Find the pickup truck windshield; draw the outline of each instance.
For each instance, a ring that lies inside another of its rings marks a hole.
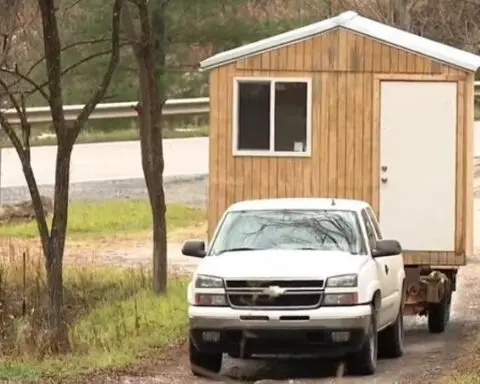
[[[354,211],[334,210],[256,210],[254,211],[241,211],[228,213],[225,218],[211,247],[211,254],[216,255],[230,251],[274,249],[340,250],[356,254],[364,253],[365,245],[361,232],[358,217]]]

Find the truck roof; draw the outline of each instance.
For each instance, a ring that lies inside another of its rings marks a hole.
[[[238,202],[231,205],[227,210],[228,212],[235,211],[268,210],[278,210],[282,209],[293,210],[302,210],[311,209],[326,210],[330,209],[335,210],[342,210],[359,211],[364,208],[369,207],[369,204],[364,201],[350,199],[314,198],[276,198],[274,199],[269,199],[247,200]],[[333,206],[331,201],[334,200],[335,204]]]

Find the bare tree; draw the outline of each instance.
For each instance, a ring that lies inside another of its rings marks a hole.
[[[142,160],[142,166],[151,206],[153,222],[153,287],[155,292],[160,293],[166,292],[167,286],[167,255],[166,232],[166,207],[163,183],[164,159],[163,155],[162,112],[166,99],[166,90],[162,83],[164,73],[166,53],[165,48],[165,11],[169,0],[157,0],[149,3],[148,0],[136,0],[125,6],[123,10],[123,19],[126,31],[138,66],[139,82],[139,103],[137,109],[139,115],[140,141]]]
[[[9,138],[19,157],[31,197],[45,261],[49,301],[48,314],[51,349],[53,353],[63,352],[69,349],[67,328],[64,320],[63,305],[63,259],[67,229],[69,192],[70,168],[71,157],[74,144],[82,128],[95,107],[104,98],[119,59],[120,37],[120,17],[122,0],[114,0],[113,8],[110,59],[101,82],[75,120],[71,122],[66,120],[63,108],[62,77],[66,71],[62,66],[62,53],[63,49],[60,37],[57,16],[56,0],[38,0],[37,5],[39,10],[43,40],[44,58],[40,61],[45,64],[46,82],[38,84],[26,74],[21,72],[18,68],[0,67],[0,72],[14,79],[9,82],[0,78],[0,89],[8,99],[10,106],[16,110],[20,123],[20,130],[14,128],[0,109],[0,126]],[[55,173],[54,202],[53,216],[51,226],[48,225],[31,162],[30,137],[31,126],[26,112],[26,98],[35,92],[41,95],[47,102],[50,108],[53,126],[57,140],[57,151]]]

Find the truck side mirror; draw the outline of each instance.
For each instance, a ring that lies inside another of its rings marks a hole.
[[[376,243],[375,247],[372,251],[372,256],[376,258],[377,257],[391,256],[398,255],[402,253],[402,249],[400,243],[396,240],[378,240]]]
[[[205,242],[201,240],[187,240],[183,245],[181,251],[183,255],[188,256],[194,257],[201,258],[205,257],[206,253],[205,248]]]

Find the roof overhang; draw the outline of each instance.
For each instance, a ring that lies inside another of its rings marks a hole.
[[[364,35],[402,49],[406,50],[470,71],[476,71],[480,66],[480,56],[395,28],[359,15],[353,11],[347,11],[337,16],[324,20],[293,30],[251,43],[234,49],[219,53],[206,59],[200,63],[200,71],[208,70],[255,55],[269,51],[313,37],[339,27]]]

